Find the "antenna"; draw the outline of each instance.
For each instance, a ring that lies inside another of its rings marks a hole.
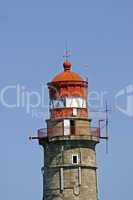
[[[104,111],[100,111],[105,113],[105,119],[100,119],[99,122],[100,135],[100,139],[106,140],[106,152],[108,155],[108,142],[109,138],[108,125],[109,120],[108,117],[108,110],[109,112],[108,108],[108,104],[106,100],[106,107]],[[104,127],[106,134],[105,132],[105,136],[101,135],[101,129],[103,129]],[[104,122],[105,122],[105,124],[102,128],[101,126],[101,123]],[[93,111],[96,112],[98,111]]]
[[[109,137],[108,128],[108,121],[109,123],[108,116],[108,102],[106,100],[106,111],[105,109],[106,117],[106,153],[108,153],[108,141]]]

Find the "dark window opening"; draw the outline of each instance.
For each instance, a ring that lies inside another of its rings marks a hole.
[[[73,155],[72,158],[72,164],[78,164],[78,155]]]
[[[75,135],[75,121],[74,120],[70,120],[71,133],[73,135]]]

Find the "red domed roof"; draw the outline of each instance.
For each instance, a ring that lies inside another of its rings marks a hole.
[[[64,70],[64,71],[58,74],[53,78],[52,82],[56,82],[67,81],[84,81],[81,76],[76,73],[72,72],[71,69],[71,63],[69,61],[65,60],[63,64]]]

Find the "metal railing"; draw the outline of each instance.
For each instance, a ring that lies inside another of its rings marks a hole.
[[[47,128],[41,128],[43,129],[39,129],[37,133],[37,135],[39,139],[44,138],[48,137],[47,136]]]
[[[63,134],[65,130],[68,131],[70,131],[70,134],[68,135],[77,135],[75,134],[74,134],[78,128],[81,129],[79,128],[83,128],[81,125],[80,127],[64,127],[66,128],[62,127],[63,128],[59,127],[54,128],[56,129],[52,128],[47,128],[49,129],[45,128],[39,129],[37,135],[38,139],[40,139],[47,138],[48,134],[51,135],[52,135],[53,132],[55,132],[55,129],[57,133],[59,128],[60,133],[61,131],[62,133]],[[100,128],[96,127],[93,127],[89,128],[90,130],[89,132],[88,130],[88,135],[89,135],[100,138]],[[88,127],[83,127],[85,128],[88,129],[88,128]]]
[[[100,138],[100,128],[96,127],[92,127],[91,130],[92,137],[93,136]]]

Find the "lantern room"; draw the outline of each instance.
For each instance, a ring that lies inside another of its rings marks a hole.
[[[56,75],[50,83],[48,83],[50,102],[50,118],[73,117],[88,117],[87,100],[87,98],[88,82],[85,80],[79,75],[78,74],[71,71],[71,63],[67,60],[65,60],[63,64],[64,70],[64,71]]]

